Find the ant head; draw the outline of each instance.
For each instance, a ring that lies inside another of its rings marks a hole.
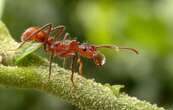
[[[22,33],[21,40],[25,42],[28,41],[44,41],[45,37],[45,34],[47,34],[43,31],[39,31],[39,27],[30,27],[27,29]]]
[[[80,55],[83,57],[85,57],[89,59],[93,59],[96,65],[101,66],[105,63],[105,59],[104,55],[99,52],[96,51],[96,47],[94,45],[86,44],[88,43],[84,43],[80,45],[79,45],[78,49],[80,50],[78,50]]]
[[[80,55],[84,57],[86,57],[90,59],[92,59],[94,54],[95,54],[96,50],[97,49],[93,46],[86,43],[82,43],[84,44],[79,45],[78,50]]]

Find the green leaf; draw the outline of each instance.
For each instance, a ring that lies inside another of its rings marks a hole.
[[[20,48],[16,51],[16,55],[17,54],[15,59],[15,63],[18,64],[27,56],[29,55],[43,46],[43,44],[42,43],[32,42],[28,42],[26,43]]]
[[[121,89],[124,88],[124,85],[110,85],[109,83],[105,83],[107,84],[103,85],[111,89],[113,93],[115,96],[119,96],[120,92]]]

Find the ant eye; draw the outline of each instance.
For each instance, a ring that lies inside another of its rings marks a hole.
[[[83,51],[86,51],[88,49],[84,48]]]

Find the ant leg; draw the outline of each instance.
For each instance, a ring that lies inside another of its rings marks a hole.
[[[66,41],[69,36],[70,38],[70,34],[69,33],[65,33],[63,40],[64,41],[65,39]]]
[[[72,62],[72,66],[71,70],[72,72],[71,77],[71,81],[73,85],[74,87],[75,85],[74,86],[74,81],[73,78],[74,74],[75,70],[74,72],[75,67],[75,63],[76,63],[77,56],[75,56],[77,55],[73,56]]]
[[[26,42],[24,40],[23,43],[22,41],[20,45],[19,43],[19,46],[17,48],[9,50],[11,51],[15,51],[22,47]]]
[[[51,32],[55,31],[56,32],[55,39],[56,41],[57,39],[58,38],[62,35],[65,30],[65,26],[61,25],[60,26],[54,27],[51,31]]]
[[[83,74],[83,63],[80,57],[79,59],[78,57],[77,62],[78,64],[79,62],[79,72],[82,77]]]
[[[73,56],[72,62],[72,66],[71,70],[72,72],[71,77],[71,81],[74,87],[73,74],[74,76],[74,68],[75,56]]]
[[[46,50],[47,52],[47,47],[45,43],[43,47],[45,52]]]
[[[52,68],[52,62],[54,55],[52,51],[50,58],[49,56],[49,74],[48,79],[50,80],[51,73],[52,71],[51,72]]]

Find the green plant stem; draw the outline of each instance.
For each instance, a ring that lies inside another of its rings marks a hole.
[[[87,79],[77,74],[74,75],[74,79],[75,87],[73,86],[71,81],[70,79],[71,71],[66,70],[60,67],[56,64],[53,64],[53,68],[52,73],[51,80],[48,80],[48,66],[47,62],[43,62],[38,65],[22,66],[16,66],[14,62],[15,56],[15,52],[9,51],[7,50],[17,47],[17,43],[12,39],[8,33],[8,32],[3,23],[0,23],[0,55],[2,59],[0,62],[1,62],[0,69],[0,84],[10,87],[25,88],[36,89],[61,98],[67,102],[77,106],[78,108],[86,110],[164,110],[164,108],[160,108],[145,101],[141,101],[134,97],[131,97],[124,93],[119,93],[119,89],[116,89],[113,90],[108,87],[94,81],[95,80]],[[28,57],[25,59],[26,63],[32,60],[35,60],[35,62],[40,62],[40,58],[37,57],[37,56],[33,56],[26,60]],[[118,85],[117,88],[119,88],[119,86]],[[116,87],[115,85],[114,88],[116,88]]]

